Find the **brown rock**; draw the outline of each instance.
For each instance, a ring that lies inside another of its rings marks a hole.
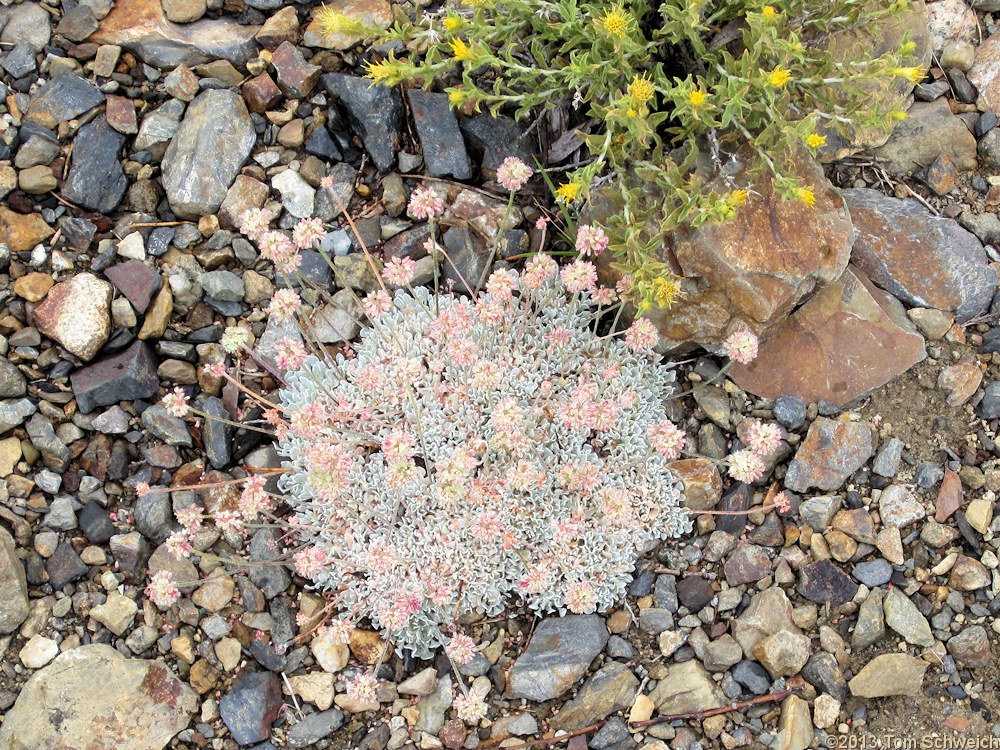
[[[278,103],[282,97],[281,91],[270,75],[265,72],[247,81],[241,89],[250,111],[257,113],[263,113]]]
[[[18,176],[18,184],[21,190],[28,194],[35,195],[42,194],[54,190],[58,185],[58,181],[49,166],[42,165],[38,165],[29,168],[21,170]]]
[[[925,182],[937,195],[942,196],[947,194],[955,188],[957,175],[960,171],[949,154],[941,153],[928,168],[925,177]]]
[[[975,62],[973,66],[968,72],[968,79],[976,88],[979,94],[979,102],[986,109],[1000,111],[1000,36],[992,35],[980,42],[976,50]]]
[[[30,250],[53,235],[54,231],[44,220],[40,214],[21,214],[10,210],[4,206],[0,206],[0,236],[13,252],[21,252]]]
[[[943,369],[938,378],[938,387],[948,392],[946,400],[950,406],[957,407],[968,402],[977,391],[983,379],[983,373],[975,362],[961,362]]]
[[[850,690],[853,695],[864,698],[875,698],[896,695],[920,695],[924,673],[928,667],[928,663],[907,654],[897,653],[887,653],[878,655],[862,669],[856,675],[849,683]]]
[[[699,344],[716,348],[732,331],[746,327],[765,338],[816,288],[839,279],[850,257],[851,221],[839,192],[828,183],[819,164],[807,156],[802,156],[792,173],[815,192],[816,205],[810,208],[797,201],[783,199],[775,193],[770,173],[753,179],[743,170],[734,175],[736,183],[748,187],[750,197],[733,218],[722,223],[680,228],[673,237],[673,259],[683,279],[683,303],[668,310],[654,310],[647,315],[658,328],[663,350],[688,350]],[[729,191],[728,184],[715,179],[706,186],[707,190]]]
[[[855,228],[856,236],[851,260],[876,284],[911,306],[954,311],[958,322],[967,322],[989,306],[997,285],[996,273],[988,264],[986,253],[978,239],[953,220],[935,216],[914,200],[901,201],[870,189],[852,189],[843,191]]]
[[[675,472],[684,483],[684,506],[690,510],[710,510],[716,506],[722,494],[722,479],[713,460],[702,458],[675,460],[668,465]]]
[[[386,646],[385,642],[377,632],[355,629],[350,633],[349,648],[352,655],[361,663],[370,665],[378,662],[381,657]]]
[[[940,155],[945,155],[958,171],[967,171],[977,166],[977,145],[975,139],[961,118],[951,113],[947,98],[943,97],[931,102],[916,102],[910,108],[904,121],[898,124],[889,140],[873,153],[885,161],[887,170],[892,174],[904,175],[934,162]]]
[[[958,474],[950,469],[946,469],[935,503],[935,514],[934,519],[939,523],[945,523],[963,504],[963,490],[961,480]]]
[[[990,585],[991,581],[991,575],[988,569],[980,562],[964,555],[959,555],[949,574],[948,586],[960,591],[974,591]]]
[[[88,273],[82,273],[53,286],[44,299],[36,308],[33,315],[34,324],[41,333],[59,342],[64,348],[84,361],[91,360],[108,339],[111,327],[110,310],[112,288],[110,284]]]
[[[823,400],[842,405],[871,391],[925,358],[924,341],[905,318],[897,302],[868,284],[859,272],[849,267],[839,280],[818,292],[781,325],[772,337],[761,344],[757,358],[748,365],[735,364],[731,371],[731,378],[742,388],[765,398],[793,395],[808,403]]]
[[[138,334],[138,339],[158,339],[166,330],[173,308],[173,301],[172,292],[169,284],[163,284],[152,304],[147,312],[146,317]]]
[[[365,24],[378,26],[383,28],[388,27],[392,20],[392,10],[388,0],[331,0],[322,7],[329,7],[331,11],[345,14],[350,18]],[[322,25],[314,16],[303,34],[303,44],[308,47],[339,50],[347,50],[364,40],[362,36],[347,34],[328,34],[322,32]]]
[[[293,44],[286,41],[281,44],[273,51],[271,61],[277,73],[277,84],[285,96],[292,99],[299,99],[307,97],[315,87],[322,69],[318,66],[307,63],[299,49]]]
[[[242,214],[250,208],[262,208],[269,195],[269,186],[247,175],[238,175],[233,184],[229,189],[218,211],[219,222],[222,227],[228,229],[236,229],[240,226]]]
[[[874,441],[872,428],[867,423],[836,420],[821,417],[814,421],[788,469],[785,479],[785,486],[797,492],[804,492],[814,487],[823,490],[838,490],[848,477],[864,465],[874,452]]]
[[[283,8],[268,18],[255,36],[257,42],[266,49],[273,50],[286,41],[294,44],[298,42],[300,36],[297,12],[294,7],[288,6]]]
[[[277,136],[278,143],[288,148],[296,148],[302,145],[305,137],[304,120],[297,118],[287,123],[279,129]]]
[[[55,282],[49,274],[38,272],[33,272],[19,278],[15,281],[13,286],[15,294],[24,299],[30,302],[37,302],[44,298]]]
[[[137,117],[134,103],[129,99],[121,96],[107,95],[106,116],[108,124],[115,130],[124,134],[134,134],[138,132]]]
[[[144,62],[159,68],[172,68],[180,64],[191,66],[222,58],[241,67],[256,54],[256,44],[252,38],[259,28],[251,25],[243,26],[229,19],[210,20],[204,19],[191,24],[177,25],[166,19],[160,0],[131,0],[126,2],[115,3],[111,11],[101,22],[98,30],[90,36],[89,41],[99,44],[112,44],[121,46],[138,55]]]

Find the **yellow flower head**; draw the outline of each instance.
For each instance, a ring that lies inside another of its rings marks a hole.
[[[777,15],[777,11],[773,6],[769,5],[765,5],[762,9],[762,15],[765,22],[773,22]]]
[[[770,72],[767,77],[767,81],[769,85],[775,88],[780,88],[786,85],[791,78],[789,71],[783,69],[779,66]]]
[[[889,74],[893,76],[906,78],[914,83],[918,83],[925,77],[925,73],[920,67],[897,67],[889,69]]]
[[[700,89],[692,89],[688,94],[687,98],[692,107],[697,108],[702,106],[706,103],[707,96],[705,92],[699,88]]]
[[[627,89],[628,94],[634,99],[642,103],[649,101],[655,95],[655,87],[653,83],[649,78],[642,76],[635,76]]]
[[[823,147],[826,143],[826,137],[813,132],[806,139],[807,146],[813,149]]]
[[[816,202],[816,198],[812,188],[806,188],[798,187],[793,192],[795,198],[807,206],[813,207]]]
[[[653,298],[658,306],[670,308],[681,294],[681,290],[677,277],[658,277],[652,283],[652,288]]]
[[[452,89],[448,91],[449,102],[452,107],[460,107],[464,102],[464,95],[459,89]]]
[[[557,200],[565,204],[572,203],[578,196],[582,186],[577,182],[562,183],[556,191],[556,196]]]
[[[605,31],[608,35],[619,38],[624,37],[632,21],[631,15],[626,12],[621,5],[615,5],[608,11],[597,21],[597,25]]]
[[[390,56],[390,58],[379,62],[368,62],[365,67],[366,77],[372,79],[372,86],[379,85],[394,86],[404,82],[405,78],[399,61]]]
[[[888,113],[888,117],[890,121],[899,122],[904,121],[907,117],[907,112],[902,110],[894,110]]]
[[[447,31],[452,32],[459,28],[462,24],[462,20],[458,17],[454,16],[448,16],[443,19],[443,26]]]
[[[332,36],[344,34],[355,35],[370,35],[372,28],[367,25],[336,11],[325,5],[321,5],[313,16],[321,36]]]
[[[916,50],[916,43],[912,41],[908,41],[900,45],[898,53],[901,57],[907,57],[914,54]]]
[[[455,59],[462,61],[467,61],[472,59],[472,51],[465,41],[457,37],[450,42]]]
[[[748,191],[744,189],[736,189],[728,196],[728,201],[731,205],[736,206],[743,205],[748,198]]]

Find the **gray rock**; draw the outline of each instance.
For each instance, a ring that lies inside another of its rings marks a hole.
[[[447,252],[444,268],[444,279],[453,283],[456,290],[465,293],[470,293],[483,287],[490,271],[491,252],[479,235],[464,226],[454,226],[444,236],[444,242]]]
[[[850,475],[866,463],[874,451],[873,432],[870,426],[863,422],[847,422],[821,417],[811,424],[806,437],[800,446],[786,473],[785,486],[796,492],[805,492],[813,487],[827,491],[838,490]]]
[[[156,394],[159,388],[156,359],[148,345],[142,341],[135,341],[124,351],[73,372],[69,378],[80,409],[84,414],[98,407],[116,404],[121,401],[148,398]]]
[[[316,196],[316,191],[298,172],[288,169],[274,176],[271,181],[272,187],[280,194],[282,206],[293,216],[300,218],[307,218],[313,216]]]
[[[185,108],[185,104],[178,100],[172,99],[144,116],[135,140],[134,149],[141,151],[153,151],[157,154],[162,154],[163,150],[178,130]]]
[[[17,398],[25,395],[26,391],[26,380],[24,376],[16,366],[5,359],[0,358],[0,398]]]
[[[78,522],[74,507],[74,501],[72,497],[64,495],[53,499],[49,506],[43,522],[46,527],[59,531],[66,531],[78,528]]]
[[[495,171],[506,158],[512,156],[519,158],[526,164],[534,168],[534,155],[531,137],[525,134],[524,129],[512,118],[501,115],[497,117],[490,113],[484,112],[459,120],[459,126],[473,148],[482,153],[481,164],[486,169]]]
[[[327,92],[342,102],[346,109],[351,126],[362,137],[365,147],[379,171],[386,172],[391,170],[396,160],[396,153],[399,149],[403,122],[403,104],[398,90],[382,85],[370,85],[370,81],[364,78],[335,73],[321,75],[320,82]]]
[[[415,88],[409,90],[408,96],[417,132],[422,148],[424,161],[430,175],[437,177],[450,177],[460,180],[469,179],[472,175],[472,169],[455,113],[450,107],[448,93],[434,93]]]
[[[802,677],[815,687],[831,695],[839,701],[844,701],[847,696],[847,683],[838,664],[836,657],[829,653],[820,653],[812,655],[802,670]]]
[[[80,4],[65,9],[55,30],[57,34],[73,42],[82,42],[91,34],[98,29],[99,24],[92,10],[84,4]]]
[[[13,538],[4,528],[0,526],[0,635],[14,632],[29,615],[29,606],[27,585],[24,568],[21,561],[17,556]]]
[[[891,588],[885,595],[883,606],[885,617],[885,623],[911,644],[924,647],[932,647],[935,643],[929,624],[926,619],[919,611],[914,603],[898,588]]]
[[[142,426],[156,437],[170,445],[191,447],[192,439],[186,423],[181,419],[172,415],[161,405],[157,404],[143,411],[141,418]]]
[[[695,660],[669,666],[667,676],[659,681],[649,696],[656,703],[658,711],[662,714],[670,714],[711,709],[727,705],[728,701],[720,688],[712,679],[708,672]]]
[[[594,750],[630,750],[636,746],[628,727],[620,717],[613,717],[600,728],[589,741],[588,746]]]
[[[904,442],[896,438],[890,438],[877,455],[872,465],[873,472],[881,476],[889,478],[894,477],[899,469],[902,457],[902,453],[905,446]]]
[[[23,77],[36,70],[35,51],[30,43],[22,42],[18,42],[3,58],[0,62],[0,66],[15,79]]]
[[[814,531],[822,533],[829,527],[835,514],[840,508],[840,499],[836,496],[827,495],[809,498],[802,501],[799,507],[799,515]]]
[[[947,641],[947,649],[958,665],[964,667],[978,668],[987,666],[990,662],[992,654],[989,636],[985,628],[979,625],[974,625],[966,628],[959,634],[954,636]]]
[[[941,154],[947,155],[961,171],[976,168],[976,141],[961,118],[952,113],[946,99],[940,98],[929,102],[917,102],[910,107],[905,121],[897,125],[889,139],[884,145],[874,151],[875,155],[886,160],[886,167],[891,174],[905,175],[931,163]]]
[[[66,73],[51,80],[39,89],[32,99],[26,116],[27,120],[52,129],[61,122],[69,120],[105,102],[105,96],[97,87],[72,73]],[[50,23],[46,14],[46,24]]]
[[[302,748],[310,747],[339,729],[345,724],[345,718],[343,712],[338,709],[330,709],[325,711],[310,714],[293,726],[287,734],[287,747]]]
[[[256,141],[256,135],[243,98],[231,90],[207,90],[198,96],[189,106],[182,122],[166,151],[163,163],[163,182],[172,211],[182,218],[196,218],[217,212],[239,170],[249,155]]]
[[[738,642],[730,634],[724,634],[719,638],[709,643],[705,646],[701,657],[706,669],[711,672],[724,672],[739,662],[743,657],[743,652]]]
[[[0,34],[0,41],[11,44],[24,43],[28,44],[35,53],[41,52],[51,39],[52,18],[43,8],[40,3],[32,2],[24,2],[13,6],[0,16],[0,26],[3,30]]]
[[[756,662],[748,660],[744,660],[732,667],[731,674],[734,679],[752,693],[756,695],[761,695],[767,692],[771,684],[771,679],[765,668]]]
[[[890,581],[892,573],[892,567],[889,562],[880,559],[867,562],[859,563],[853,567],[853,577],[870,588],[887,584]]]
[[[992,381],[985,386],[983,398],[976,408],[977,414],[984,419],[993,419],[1000,418],[1000,381]]]
[[[878,506],[883,525],[903,529],[911,524],[924,518],[926,513],[920,500],[905,486],[893,484],[883,490],[879,498]]]
[[[231,271],[223,270],[217,270],[203,274],[200,278],[200,282],[206,295],[217,300],[229,302],[243,302],[245,291],[243,279]]]
[[[266,740],[270,735],[270,727],[277,717],[282,704],[281,679],[273,672],[250,672],[238,677],[227,695],[222,698],[219,705],[221,717],[236,742],[242,746],[251,745]]]
[[[553,699],[569,690],[585,673],[593,660],[603,649],[609,637],[604,620],[595,615],[569,615],[561,618],[547,618],[539,624],[527,649],[515,662],[511,670],[510,698],[524,698],[539,702]]]
[[[15,399],[0,401],[0,434],[5,433],[22,424],[25,420],[36,412],[37,408],[31,401],[26,398]]]
[[[870,189],[849,189],[842,192],[851,213],[856,235],[851,260],[876,284],[911,306],[953,311],[958,322],[966,322],[988,308],[997,286],[997,277],[980,242],[954,220],[933,215],[917,201],[892,198]]]
[[[439,679],[436,689],[431,695],[423,697],[417,705],[419,716],[414,726],[416,730],[435,735],[440,731],[444,724],[446,712],[452,703],[452,682],[451,675],[445,675]]]
[[[13,708],[7,712],[0,733],[0,748],[77,748],[83,746],[97,750],[113,747],[119,750],[147,750],[165,747],[172,737],[187,726],[199,705],[197,695],[162,662],[126,658],[109,645],[90,644],[63,652],[45,668],[33,674],[23,687]]]
[[[136,529],[144,536],[157,544],[164,542],[170,533],[180,527],[175,521],[172,510],[170,495],[166,493],[150,493],[138,498],[135,504],[133,512],[133,521]]]
[[[71,458],[70,450],[57,436],[51,423],[40,414],[34,414],[25,426],[31,442],[40,453],[46,466],[54,471],[62,473],[68,469]]]
[[[92,544],[106,544],[115,533],[115,528],[106,511],[95,501],[89,501],[78,514],[77,520],[84,535]]]

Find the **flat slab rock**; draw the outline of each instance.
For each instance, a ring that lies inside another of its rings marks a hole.
[[[161,750],[177,732],[186,728],[199,703],[197,695],[160,661],[127,659],[109,645],[93,644],[66,651],[27,681],[13,707],[7,712],[0,730],[0,746],[6,750]]]
[[[875,451],[873,429],[865,422],[854,422],[820,417],[812,423],[806,436],[789,467],[784,482],[786,487],[796,492],[805,492],[812,488],[828,491],[838,490],[850,475],[862,467]]]
[[[838,280],[818,292],[783,323],[772,337],[760,345],[758,357],[748,365],[734,364],[730,376],[741,388],[761,397],[773,399],[783,396],[795,396],[807,403],[824,400],[841,406],[878,388],[925,358],[924,339],[908,321],[899,302],[873,286],[859,270],[849,267]]]
[[[554,699],[569,690],[585,673],[593,660],[603,649],[609,638],[609,632],[603,619],[595,615],[567,615],[569,616],[545,619],[538,625],[526,650],[514,663],[511,674],[511,699],[524,698],[539,702]]]
[[[851,259],[874,283],[897,297],[910,306],[952,311],[959,323],[968,321],[988,308],[997,286],[996,272],[988,265],[988,258],[979,240],[953,220],[934,216],[916,201],[891,198],[871,189],[861,188],[841,191],[850,211],[856,234]]]

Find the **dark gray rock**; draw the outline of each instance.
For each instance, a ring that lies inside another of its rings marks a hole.
[[[36,70],[35,52],[32,46],[24,41],[16,44],[14,48],[7,53],[0,62],[0,66],[15,79],[23,77]]]
[[[133,512],[133,520],[135,528],[145,537],[158,545],[165,541],[171,532],[180,528],[174,519],[172,509],[170,495],[166,493],[149,493],[138,498],[135,504]]]
[[[157,393],[159,386],[156,359],[150,347],[144,341],[135,341],[124,351],[73,372],[69,378],[80,409],[84,414],[98,407],[116,404],[121,401],[149,398]]]
[[[235,741],[243,747],[266,740],[270,734],[270,727],[277,717],[282,703],[281,686],[280,678],[272,672],[253,672],[244,674],[237,678],[229,693],[221,699],[219,707],[222,719]]]
[[[105,102],[105,95],[95,86],[75,74],[65,73],[49,81],[33,96],[26,117],[28,121],[53,129],[61,122],[69,120]]]
[[[71,458],[70,450],[57,436],[51,423],[40,414],[35,413],[27,423],[26,428],[29,437],[33,445],[41,454],[46,467],[58,473],[64,472],[68,469]]]
[[[106,117],[102,116],[81,128],[74,141],[71,169],[62,189],[63,196],[72,203],[103,213],[110,213],[118,206],[128,187],[128,182],[119,159],[119,154],[127,137],[113,129],[107,122]]]
[[[976,408],[977,414],[984,419],[993,419],[1000,418],[1000,381],[992,381],[986,385],[982,399]]]
[[[448,252],[444,265],[444,279],[454,284],[454,289],[460,292],[469,293],[483,287],[490,271],[491,251],[477,234],[467,227],[457,226],[451,228],[444,236],[444,244]]]
[[[285,591],[291,582],[290,573],[284,565],[250,565],[248,574],[251,582],[263,592],[266,598],[271,599]],[[280,547],[280,539],[281,535],[277,529],[268,527],[259,529],[255,532],[251,541],[249,551],[251,563],[269,563],[281,556]]]
[[[706,578],[696,575],[692,575],[679,580],[676,585],[677,594],[681,604],[688,608],[692,612],[698,612],[708,604],[715,595],[710,581]]]
[[[0,398],[17,398],[25,395],[27,389],[25,377],[16,366],[5,359],[0,358]]]
[[[472,169],[455,113],[450,107],[448,93],[434,93],[415,88],[407,92],[418,136],[422,147],[425,164],[431,176],[440,177],[450,177],[461,180],[469,179],[472,175]]]
[[[798,587],[798,591],[801,595],[814,602],[821,603],[829,603],[834,606],[839,606],[853,599],[858,589],[858,584],[855,583],[829,559],[823,559],[800,568],[800,579]]]
[[[734,665],[731,671],[733,679],[755,695],[761,695],[767,692],[771,684],[771,680],[768,672],[763,666],[756,662],[748,660],[744,660]]]
[[[82,42],[99,28],[99,23],[90,7],[82,3],[81,4],[63,9],[63,14],[56,28],[55,33],[73,42]]]
[[[792,430],[797,429],[804,424],[807,414],[807,408],[805,403],[799,398],[792,396],[781,396],[774,400],[773,411],[776,419],[786,428]]]
[[[841,671],[836,659],[832,654],[823,652],[812,655],[802,670],[802,675],[805,680],[818,689],[829,694],[842,703],[847,697],[847,683]]]
[[[163,159],[163,183],[171,209],[181,218],[197,218],[217,211],[240,169],[248,157],[256,141],[256,134],[243,98],[231,90],[207,90],[191,102],[179,127],[170,142]]]
[[[530,167],[535,168],[533,145],[531,138],[524,134],[524,130],[514,119],[504,116],[496,116],[485,112],[459,120],[459,126],[473,150],[480,153],[482,167],[495,171],[507,157],[517,157]]]
[[[383,172],[391,170],[396,160],[396,153],[399,148],[403,122],[403,103],[398,90],[382,85],[372,85],[369,79],[337,73],[321,75],[320,82],[327,92],[337,98],[345,107],[351,126],[361,137],[366,149],[378,169]]]
[[[86,538],[93,544],[106,544],[115,533],[115,528],[106,511],[95,501],[90,501],[83,508],[77,516],[80,527]]]
[[[222,469],[229,465],[231,458],[231,449],[233,426],[220,420],[230,420],[229,415],[220,399],[212,396],[201,401],[200,408],[208,417],[205,421],[202,434],[204,448],[212,466],[217,469]]]
[[[58,544],[55,551],[48,559],[45,565],[49,578],[50,585],[56,590],[60,590],[67,584],[77,580],[86,574],[88,570],[87,566],[67,541],[63,541]]]

